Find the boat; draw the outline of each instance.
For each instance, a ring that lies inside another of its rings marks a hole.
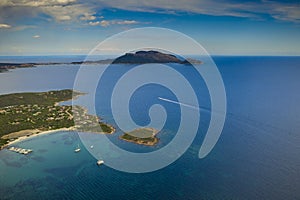
[[[102,160],[98,160],[97,163],[97,165],[101,165],[105,162]]]
[[[32,152],[34,150],[30,149],[26,149],[15,147],[9,147],[8,150],[18,153],[26,155]]]
[[[95,147],[92,145],[89,147],[92,149]]]
[[[80,152],[81,148],[80,150],[79,144],[76,149],[74,151],[75,153]]]

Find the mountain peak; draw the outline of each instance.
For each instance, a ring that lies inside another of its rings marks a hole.
[[[185,64],[189,64],[189,61],[180,59],[174,55],[164,53],[157,51],[151,50],[149,51],[138,51],[134,53],[127,53],[124,55],[117,58],[113,61],[113,64],[137,64],[156,63],[172,63]]]

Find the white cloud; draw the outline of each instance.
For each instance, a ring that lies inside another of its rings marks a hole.
[[[287,21],[300,22],[300,6],[298,0],[294,3],[276,2],[268,0],[262,0],[262,2],[248,2],[250,1],[239,3],[235,2],[231,2],[219,0],[190,0],[182,1],[148,0],[117,0],[111,1],[101,0],[97,0],[98,4],[102,4],[108,7],[120,9],[133,11],[154,12],[160,12],[172,14],[175,14],[179,12],[185,12],[218,16],[233,16],[238,17],[261,18],[262,14],[267,14],[276,19]]]
[[[42,11],[47,14],[53,17],[55,20],[60,21],[75,20],[84,13],[87,13],[89,15],[88,13],[93,13],[94,12],[90,10],[90,8],[80,4],[75,4],[77,5],[60,6],[62,5],[57,6],[45,7],[41,7]]]
[[[98,26],[99,25],[105,27],[109,26],[111,23],[111,22],[106,20],[102,20],[102,21],[89,22],[89,25],[94,26]]]
[[[94,8],[86,3],[78,3],[77,0],[38,0],[40,1],[32,0],[0,0],[0,13],[5,13],[5,15],[0,16],[0,18],[16,18],[16,14],[18,17],[22,17],[23,15],[36,17],[39,13],[43,13],[52,17],[57,21],[62,21],[77,20],[81,16],[90,16],[95,13]],[[93,19],[93,17],[90,18]]]
[[[92,21],[96,19],[97,18],[93,15],[91,15],[87,13],[84,14],[84,15],[80,17],[80,20],[87,21]]]
[[[40,38],[40,35],[36,35],[32,36],[32,37],[36,39]]]
[[[300,22],[300,6],[299,2],[297,7],[297,5],[287,4],[276,3],[269,1],[264,1],[266,5],[268,5],[269,9],[270,7],[272,11],[270,14],[273,18],[284,21],[287,21]]]
[[[110,25],[111,23],[111,22],[106,20],[102,20],[100,23],[101,26],[106,27]]]
[[[0,24],[0,29],[4,28],[5,29],[11,28],[11,25],[7,24]]]
[[[71,20],[71,16],[67,15],[61,15],[63,16],[58,16],[55,18],[59,21],[64,21]]]
[[[96,26],[100,24],[100,21],[95,21],[97,22],[89,22],[89,25],[94,26]]]
[[[77,1],[75,0],[37,0],[39,1],[33,0],[3,0],[0,2],[0,6],[24,6],[35,7],[48,6],[61,5],[65,5],[69,4],[74,3]]]
[[[89,25],[94,26],[100,25],[101,26],[106,27],[112,25],[126,25],[137,24],[140,22],[133,20],[101,20],[103,21],[89,22]]]
[[[115,24],[124,25],[135,24],[140,23],[134,20],[124,20],[122,21],[116,21]]]
[[[183,12],[219,16],[229,16],[255,18],[263,18],[266,14],[278,20],[287,21],[300,22],[300,6],[298,1],[294,1],[294,3],[290,3],[267,0],[261,0],[261,2],[247,1],[241,3],[239,2],[219,0],[187,0],[183,1],[147,0],[93,0],[89,1],[71,0],[0,0],[0,20],[4,21],[7,19],[25,16],[37,17],[39,13],[43,13],[49,15],[57,21],[79,20],[86,21],[92,21],[102,18],[94,16],[96,12],[106,8],[113,8],[132,11],[155,12],[160,12],[172,14],[176,14]],[[107,21],[110,23],[102,23],[102,26],[108,26],[114,24],[123,23],[119,22]],[[125,24],[131,24],[128,22],[122,22]],[[101,20],[98,24],[101,25]]]

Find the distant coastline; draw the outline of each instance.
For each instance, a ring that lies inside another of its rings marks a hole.
[[[33,63],[0,63],[0,73],[10,71],[8,70],[19,68],[29,68],[34,67],[37,65]]]
[[[201,64],[203,63],[199,60],[191,59],[192,58],[182,59],[177,57],[177,56],[156,51],[138,51],[134,53],[127,53],[121,56],[114,59],[107,59],[92,61],[86,61],[64,62],[43,62],[21,63],[0,63],[0,73],[9,71],[10,70],[18,68],[27,68],[36,67],[42,65],[56,65],[69,64],[67,65],[74,64],[72,65],[79,64],[77,65],[84,64],[88,64],[86,65],[93,64],[136,64],[159,63],[173,63],[185,65],[197,64]]]

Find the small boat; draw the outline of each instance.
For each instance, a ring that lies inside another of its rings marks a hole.
[[[97,163],[97,165],[100,165],[104,163],[104,161],[102,160],[98,160]]]
[[[95,147],[92,145],[89,147],[92,149]]]
[[[73,151],[76,153],[80,151],[81,150],[79,146],[79,144],[76,149]]]
[[[15,147],[9,147],[8,150],[18,153],[26,155],[32,152],[34,150],[30,149],[26,149]]]

